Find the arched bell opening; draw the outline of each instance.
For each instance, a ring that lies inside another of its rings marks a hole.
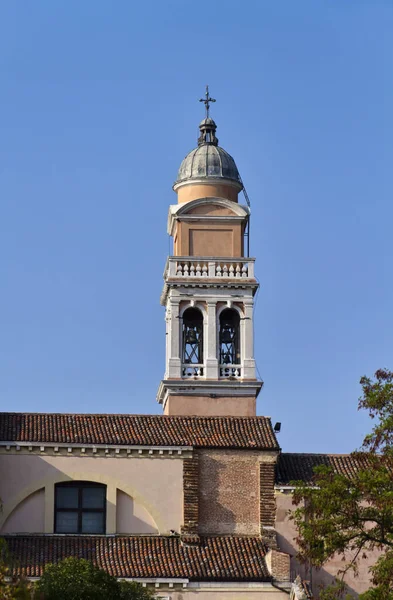
[[[219,319],[219,353],[220,377],[240,377],[241,373],[240,330],[240,317],[238,312],[233,309],[226,309],[221,312]]]
[[[199,376],[203,376],[203,316],[200,310],[196,308],[188,308],[183,314],[182,347],[182,377]]]

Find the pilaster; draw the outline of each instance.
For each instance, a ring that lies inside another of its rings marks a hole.
[[[169,353],[167,367],[167,375],[168,379],[176,378],[176,379],[181,377],[180,339],[180,332],[181,326],[179,314],[179,299],[175,298],[170,298],[167,304],[168,318],[168,335],[169,339],[168,344]]]
[[[117,490],[116,486],[112,484],[107,484],[106,505],[106,534],[116,534],[116,514],[117,494]]]
[[[206,339],[206,356],[205,360],[206,368],[206,379],[217,379],[218,375],[217,343],[216,324],[216,311],[217,301],[207,301],[207,316]]]
[[[244,379],[256,379],[254,354],[253,311],[253,300],[244,303],[244,310],[243,343],[243,350],[244,354],[243,359],[243,375]]]

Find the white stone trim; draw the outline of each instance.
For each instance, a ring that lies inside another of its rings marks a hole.
[[[168,299],[172,292],[190,296],[197,290],[200,298],[205,299],[201,294],[207,294],[206,298],[215,296],[218,301],[226,301],[229,295],[233,301],[243,302],[244,298],[241,297],[241,294],[245,294],[249,291],[254,295],[260,284],[256,280],[221,278],[223,279],[208,279],[208,281],[200,279],[188,279],[186,282],[183,278],[179,278],[166,283],[165,281],[159,303],[163,306],[167,306]]]
[[[119,579],[131,582],[134,581],[142,583],[153,584],[173,585],[184,584],[189,584],[189,578],[148,578],[126,577],[122,577],[117,579]]]
[[[237,189],[239,193],[243,188],[243,184],[232,179],[228,179],[224,177],[220,177],[208,176],[209,177],[197,178],[192,178],[184,180],[179,182],[175,182],[172,187],[173,190],[176,191],[181,187],[189,185],[200,184],[212,184],[217,183],[226,185]]]
[[[235,380],[221,379],[214,380],[192,379],[190,378],[186,380],[161,380],[156,397],[158,403],[163,404],[164,409],[169,395],[205,396],[222,397],[227,397],[235,395],[237,397],[247,397],[255,395],[257,397],[263,385],[263,381],[253,380]]]
[[[211,582],[205,581],[203,582],[193,581],[188,584],[188,589],[198,589],[223,591],[227,590],[230,591],[259,590],[263,590],[263,592],[272,592],[277,594],[277,588],[269,582],[249,582],[245,581],[239,582]],[[275,581],[276,584],[280,584],[284,588],[289,590],[292,584],[286,581],[282,583]]]
[[[234,301],[230,301],[231,305],[229,308],[228,303],[220,307],[217,312],[217,341],[219,340],[220,318],[221,313],[228,308],[237,311],[240,317],[240,350],[241,360],[240,364],[241,374],[241,379],[249,379],[254,380],[256,377],[256,372],[254,356],[254,341],[253,312],[253,299],[246,299],[244,298],[236,302],[241,303],[242,307],[237,306]],[[217,359],[219,359],[219,347],[217,343]]]
[[[213,379],[217,378],[218,371],[217,346],[216,318],[217,308],[217,301],[213,299],[207,301],[207,315],[206,338],[206,342],[205,346],[206,350],[204,357],[206,366],[206,379]]]
[[[187,305],[182,306],[179,312],[179,318],[182,320],[184,312],[190,308],[195,308],[200,310],[203,316],[203,320],[205,321],[207,317],[207,314],[206,309],[203,304],[203,303],[196,300],[190,299]],[[186,298],[185,301],[187,301]]]
[[[17,453],[50,454],[56,456],[77,456],[78,452],[84,456],[90,456],[97,457],[105,455],[110,458],[134,458],[145,457],[154,458],[177,457],[186,458],[193,454],[193,446],[166,446],[118,445],[96,444],[46,442],[43,445],[42,442],[13,442],[5,441],[0,443],[0,453]]]

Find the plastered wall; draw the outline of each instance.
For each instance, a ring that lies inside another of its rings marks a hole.
[[[116,533],[123,534],[133,533],[134,534],[157,534],[158,532],[155,522],[147,510],[140,504],[136,502],[132,497],[118,489],[117,492],[116,515]]]
[[[28,496],[18,504],[8,517],[0,531],[2,534],[17,533],[42,533],[45,529],[45,490],[42,488]]]
[[[312,581],[313,592],[316,594],[321,584],[327,584],[331,582],[338,569],[342,568],[343,564],[340,556],[332,560],[320,570],[314,569],[311,572],[306,570],[296,559],[297,546],[295,540],[297,533],[293,521],[290,520],[290,511],[295,508],[292,503],[292,495],[288,493],[277,492],[276,497],[276,529],[278,536],[278,544],[281,551],[291,554],[291,568],[292,576],[299,574],[304,578]],[[379,553],[375,551],[368,554],[368,559],[362,559],[359,569],[359,574],[355,577],[352,573],[348,573],[345,580],[350,589],[360,594],[369,588],[369,568],[377,560]]]
[[[169,415],[186,415],[209,416],[255,416],[256,412],[256,400],[255,396],[245,397],[225,397],[212,398],[209,396],[195,396],[169,395],[168,399],[165,405],[164,414]]]
[[[42,527],[42,521],[38,517],[44,500],[44,532],[53,533],[54,511],[54,484],[61,481],[74,480],[84,480],[101,482],[107,484],[107,533],[115,533],[118,527],[124,527],[138,524],[139,532],[144,533],[152,532],[167,533],[172,529],[179,531],[182,524],[183,514],[183,465],[181,459],[161,458],[115,458],[70,456],[42,456],[21,453],[17,455],[0,455],[0,469],[2,476],[0,483],[0,494],[3,504],[0,524],[10,532],[11,523],[13,532],[24,531],[26,507],[30,505],[34,510],[36,527]],[[118,495],[117,489],[132,498],[132,507],[128,500],[120,495],[120,517],[116,510]],[[30,496],[40,490],[45,490],[45,495]]]
[[[174,250],[176,256],[197,256],[228,257],[240,257],[244,255],[243,246],[243,229],[241,223],[227,223],[194,221],[192,222],[180,221],[176,229]]]
[[[238,202],[238,189],[234,186],[217,183],[200,184],[193,183],[181,186],[177,191],[178,201],[180,203],[188,202],[192,200],[207,197],[216,197],[228,199],[234,202]]]

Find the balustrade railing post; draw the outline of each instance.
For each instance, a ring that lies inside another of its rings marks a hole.
[[[214,261],[209,261],[208,264],[208,276],[211,277],[215,277],[216,275],[216,266]]]
[[[169,258],[169,277],[173,277],[176,276],[176,260],[171,258]]]

